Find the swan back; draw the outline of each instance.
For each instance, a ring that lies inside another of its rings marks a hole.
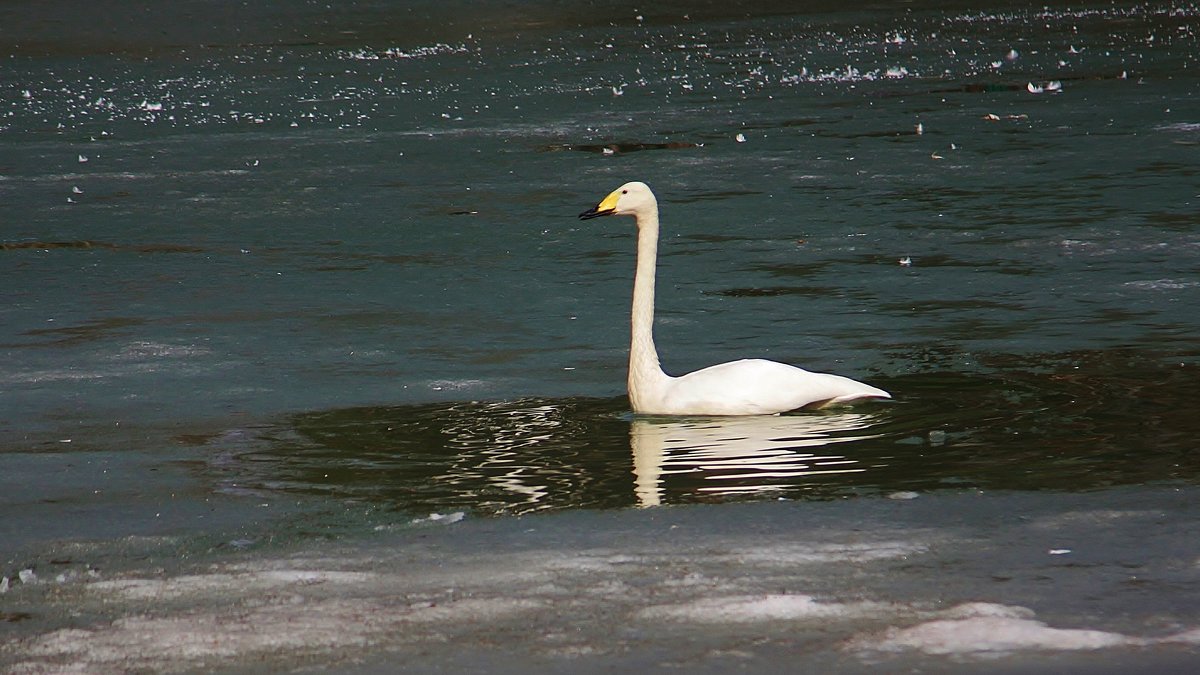
[[[659,389],[660,394],[651,405],[656,410],[646,411],[661,414],[746,415],[774,414],[808,407],[843,403],[866,398],[891,398],[887,392],[842,376],[808,371],[794,366],[764,359],[744,359],[716,365],[673,378]]]

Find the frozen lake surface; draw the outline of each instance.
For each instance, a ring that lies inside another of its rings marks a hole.
[[[90,672],[297,669],[318,665],[344,672],[458,672],[735,671],[901,672],[1192,672],[1200,639],[1194,524],[1200,512],[1195,488],[1115,489],[1071,495],[966,492],[870,499],[680,507],[477,519],[454,513],[379,525],[371,536],[292,546],[269,553],[216,554],[172,538],[64,546],[50,569],[67,578],[45,578],[11,589],[4,602],[41,608],[22,631],[29,635],[3,651],[15,672]],[[94,571],[89,561],[113,556],[117,549],[152,562],[118,571]]]
[[[169,3],[143,7],[101,1],[0,4],[0,562],[0,667],[21,673],[323,670],[385,672],[671,671],[1194,672],[1200,659],[1199,418],[1195,413],[1200,326],[1200,70],[1196,3],[879,3],[859,9],[838,4],[552,3]],[[623,396],[633,244],[631,222],[574,218],[618,185],[636,178],[653,185],[663,208],[656,332],[665,368],[673,374],[740,357],[765,357],[860,379],[893,392],[893,403],[755,419],[637,418]]]

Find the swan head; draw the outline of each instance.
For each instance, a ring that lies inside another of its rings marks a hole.
[[[635,181],[627,183],[616,189],[603,199],[598,205],[578,215],[580,219],[588,219],[611,215],[636,215],[657,209],[657,202],[653,193],[645,183]]]

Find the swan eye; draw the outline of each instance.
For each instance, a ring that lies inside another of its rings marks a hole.
[[[627,190],[622,190],[622,194],[628,194],[628,190],[626,189]]]

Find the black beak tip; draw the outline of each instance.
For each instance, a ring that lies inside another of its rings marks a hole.
[[[585,220],[608,215],[612,213],[612,209],[601,211],[594,207],[579,214],[578,219]]]

